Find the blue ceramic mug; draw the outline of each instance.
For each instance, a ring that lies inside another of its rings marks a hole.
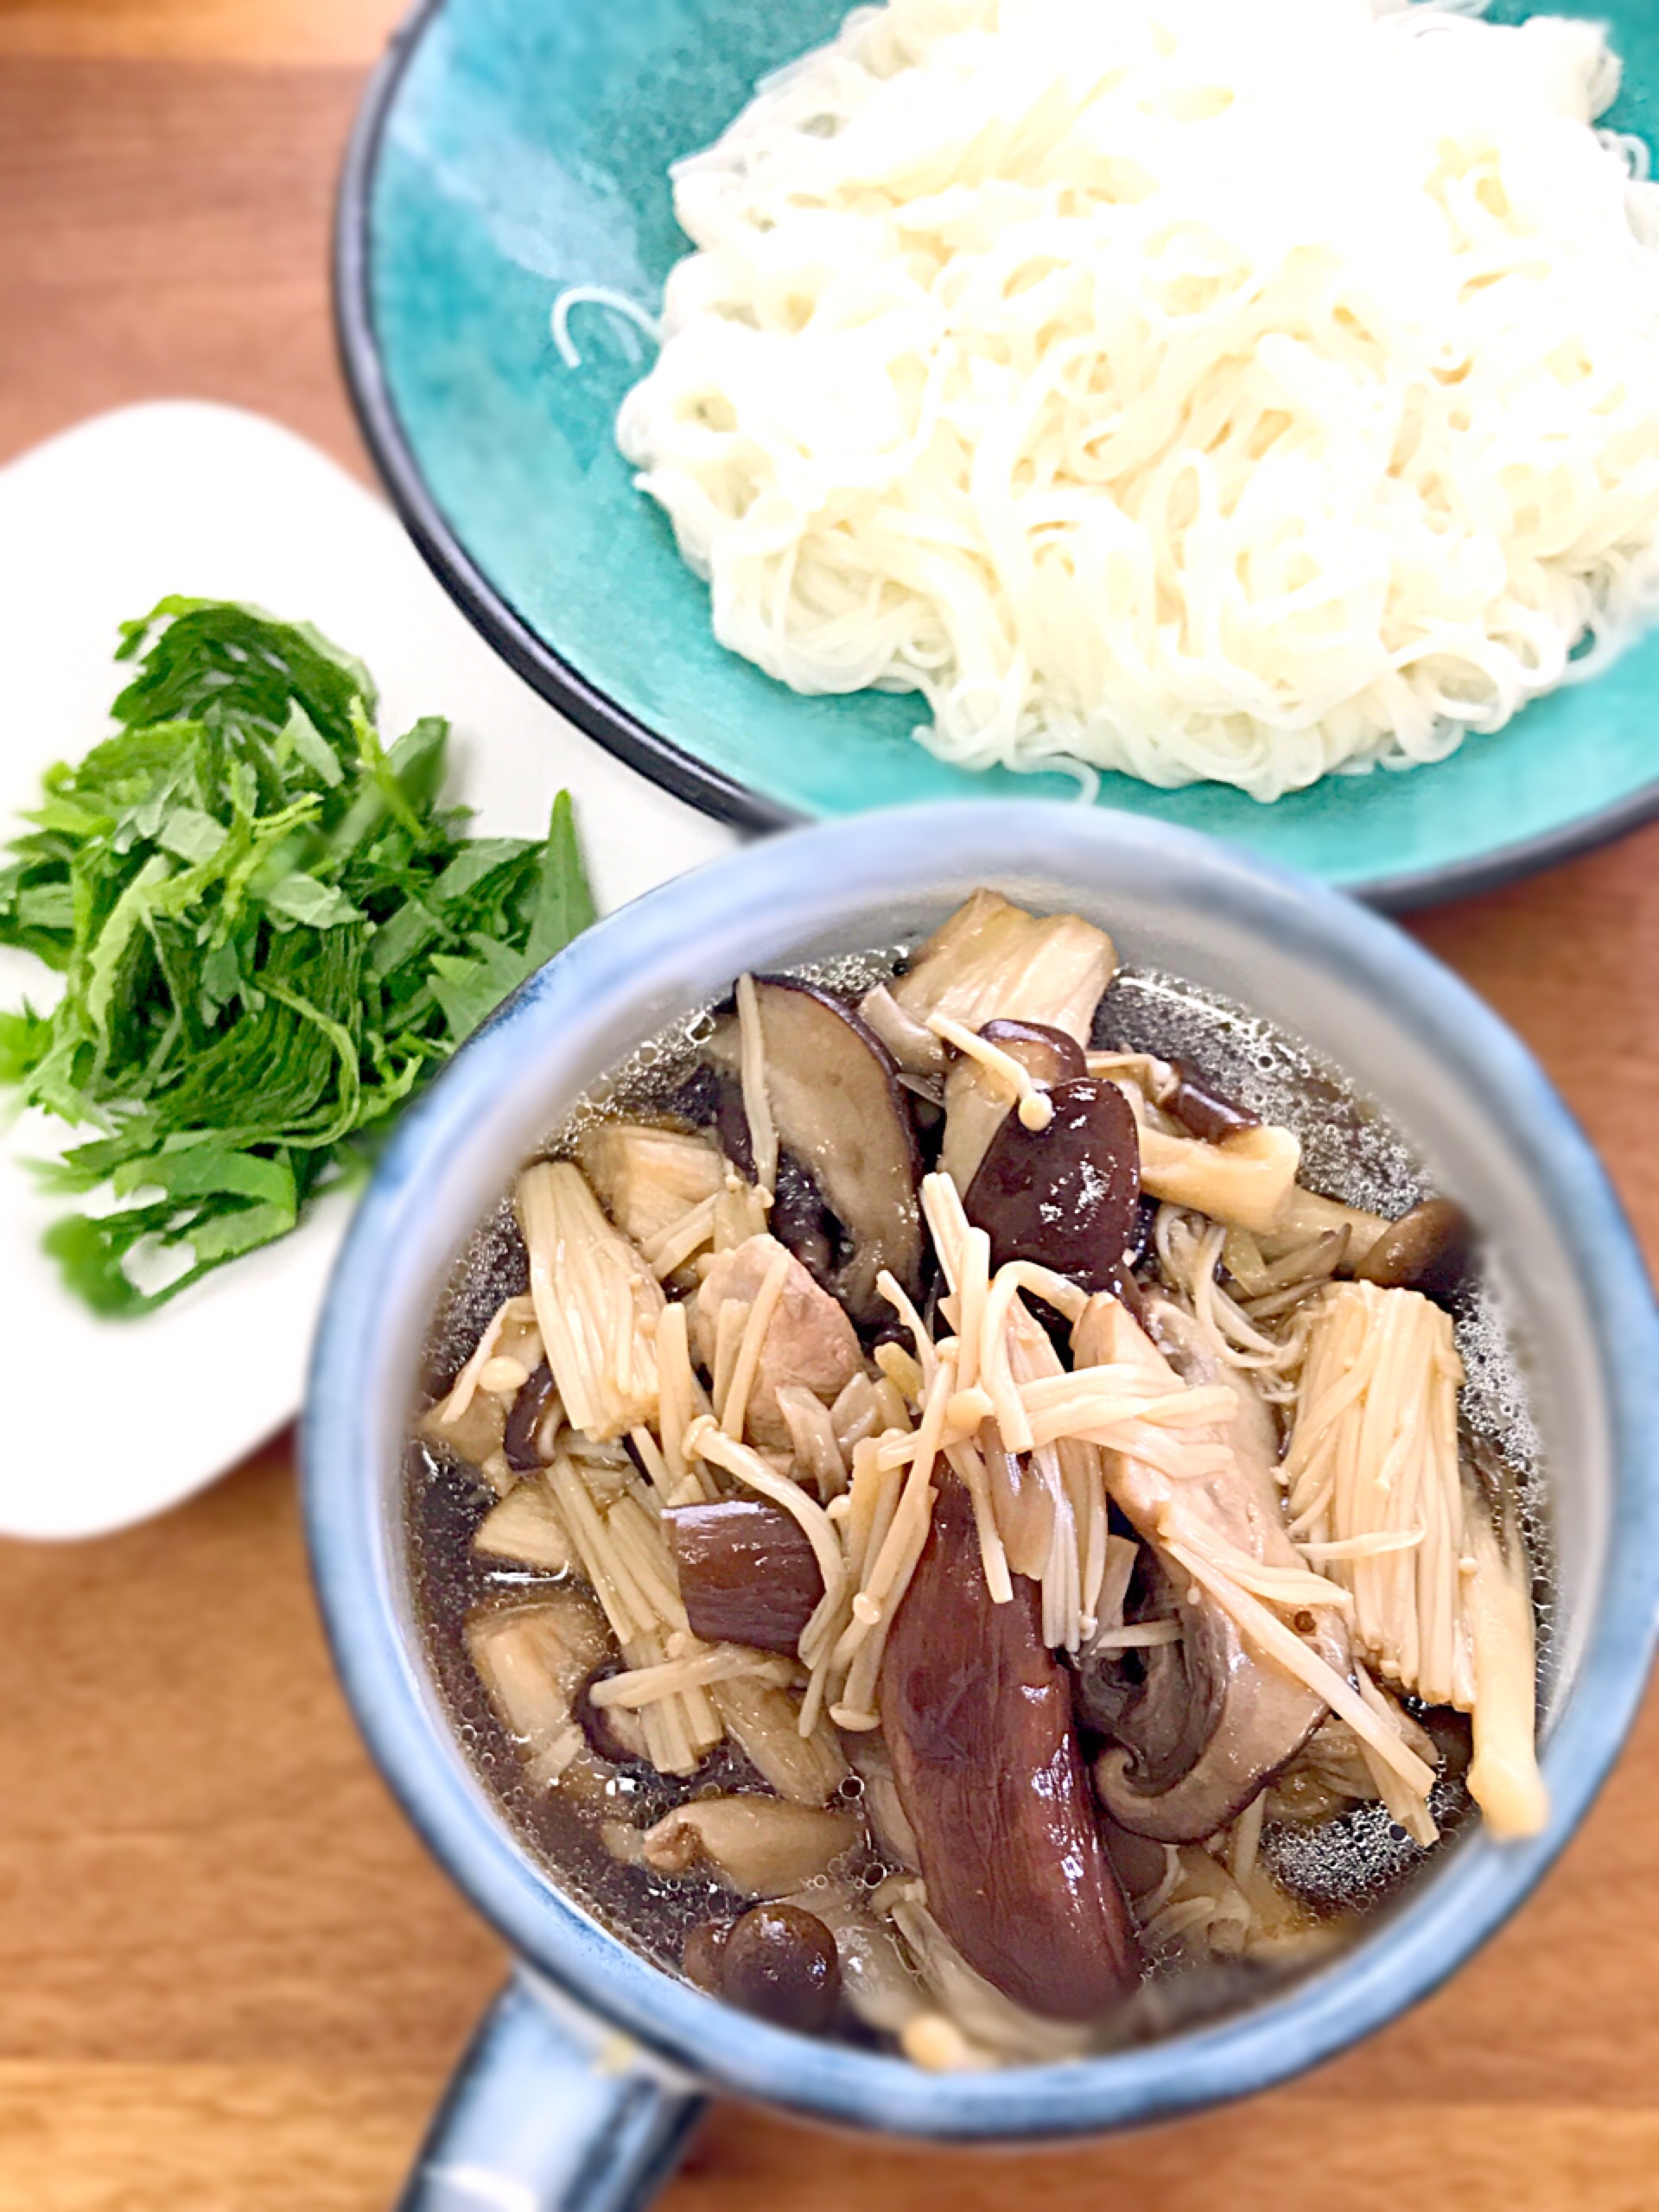
[[[543,970],[472,1039],[399,1130],[361,1206],[334,1278],[315,1353],[304,1440],[307,1514],[317,1584],[342,1679],[372,1751],[433,1852],[516,1951],[522,1965],[484,2026],[430,2134],[406,2202],[423,2212],[612,2212],[650,2196],[711,2088],[825,2121],[943,2140],[1045,2141],[1181,2114],[1274,2084],[1369,2033],[1435,1987],[1522,1902],[1577,1826],[1624,1736],[1647,1677],[1659,1596],[1659,1324],[1640,1257],[1599,1163],[1535,1062],[1494,1015],[1407,937],[1342,897],[1187,831],[1102,810],[1021,803],[949,805],[855,817],[773,838],[660,889],[602,922]],[[1159,2044],[1080,2062],[961,2076],[929,2075],[895,2057],[790,2034],[712,2000],[608,1935],[521,1847],[454,1737],[423,1654],[403,1536],[402,1448],[429,1313],[459,1249],[520,1161],[577,1096],[643,1039],[727,989],[734,976],[923,935],[982,882],[1037,908],[1077,910],[1109,929],[1127,962],[1186,976],[1299,1034],[1396,1119],[1480,1224],[1522,1349],[1554,1492],[1558,1606],[1544,1705],[1548,1828],[1522,1846],[1467,1833],[1350,1948],[1271,2002]]]

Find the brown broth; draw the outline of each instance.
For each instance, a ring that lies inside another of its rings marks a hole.
[[[546,1590],[549,1577],[474,1554],[471,1538],[495,1497],[474,1471],[415,1436],[407,1452],[405,1529],[427,1661],[462,1746],[516,1838],[564,1892],[603,1925],[661,1967],[677,1973],[685,1936],[700,1920],[730,1917],[740,1905],[717,1882],[696,1876],[663,1877],[614,1859],[598,1837],[602,1819],[642,1827],[692,1796],[766,1788],[740,1751],[723,1745],[688,1783],[659,1777],[646,1766],[616,1771],[602,1803],[582,1804],[528,1785],[512,1740],[494,1714],[467,1654],[462,1630],[474,1609]],[[1218,1091],[1301,1135],[1304,1181],[1326,1194],[1395,1217],[1437,1185],[1431,1167],[1401,1131],[1332,1069],[1274,1026],[1171,976],[1127,969],[1103,997],[1096,1024],[1096,1046],[1184,1059]],[[1430,1801],[1446,1834],[1431,1853],[1413,1843],[1376,1802],[1315,1825],[1268,1822],[1261,1840],[1265,1864],[1293,1888],[1307,1916],[1351,1932],[1394,1902],[1430,1858],[1447,1847],[1471,1808],[1459,1776],[1446,1775]],[[1500,1449],[1516,1491],[1534,1569],[1541,1673],[1548,1671],[1550,1623],[1548,1516],[1522,1362],[1495,1287],[1476,1270],[1452,1303],[1457,1341],[1467,1373],[1460,1408],[1470,1427]],[[502,1299],[526,1287],[526,1258],[505,1198],[471,1240],[438,1302],[426,1349],[424,1381],[433,1396],[445,1389]],[[1147,2040],[1237,2009],[1278,1990],[1307,1967],[1219,1960],[1154,1970],[1140,1993],[1100,2031],[1098,2048]],[[693,1066],[709,1018],[703,1014],[647,1042],[550,1133],[545,1150],[557,1154],[594,1116],[658,1110]],[[806,972],[830,987],[861,988],[893,968],[892,951]],[[892,1871],[873,1846],[837,1871],[869,1888]],[[843,1788],[843,1802],[855,1805],[863,1787],[855,1776]],[[853,2038],[884,2043],[855,2024]]]

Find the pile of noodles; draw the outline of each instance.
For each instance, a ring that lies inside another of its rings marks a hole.
[[[1591,127],[1617,91],[1618,67],[1595,26],[1548,18],[1507,29],[1428,4],[1374,10],[1363,0],[894,0],[851,15],[836,40],[766,84],[717,143],[675,170],[678,216],[697,247],[670,276],[659,360],[624,403],[618,437],[711,591],[719,639],[803,692],[918,691],[934,716],[921,741],[955,764],[1120,769],[1166,787],[1214,778],[1268,801],[1335,769],[1437,760],[1599,657],[1659,595],[1659,201],[1641,147]]]

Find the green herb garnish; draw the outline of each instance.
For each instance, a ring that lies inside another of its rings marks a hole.
[[[558,796],[545,842],[464,837],[465,810],[439,806],[448,725],[428,718],[383,748],[368,672],[315,632],[232,603],[173,598],[124,628],[118,656],[138,665],[112,709],[120,729],[74,766],[57,766],[0,877],[0,942],[28,949],[66,976],[65,995],[52,1013],[0,1014],[0,1078],[21,1085],[26,1101],[99,1133],[41,1172],[66,1195],[108,1187],[117,1210],[65,1217],[46,1238],[72,1287],[99,1312],[124,1316],[148,1310],[213,1268],[286,1233],[318,1186],[360,1168],[386,1119],[501,1000],[594,918],[567,792]]]

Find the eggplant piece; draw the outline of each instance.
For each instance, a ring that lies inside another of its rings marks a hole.
[[[827,992],[794,979],[766,976],[755,981],[768,1099],[779,1147],[793,1154],[844,1231],[851,1250],[830,1287],[859,1324],[873,1326],[890,1311],[875,1287],[879,1273],[888,1269],[914,1299],[920,1296],[923,1243],[918,1192],[922,1166],[907,1105],[891,1054],[865,1023]],[[734,1021],[715,1043],[719,1056],[734,1067],[738,1035]]]
[[[1007,1997],[1047,2018],[1090,2020],[1111,2010],[1137,1986],[1141,1963],[1132,1922],[1096,1827],[1073,1721],[1068,1675],[1042,1641],[1039,1586],[1017,1576],[1012,1601],[994,1605],[984,1580],[971,1502],[963,1484],[947,1478],[939,1491],[929,1537],[891,1630],[883,1663],[880,1707],[901,1807],[914,1834],[931,1915],[970,1966]]]
[[[989,1233],[993,1268],[1014,1259],[1033,1262],[1069,1277],[1088,1290],[1121,1293],[1139,1242],[1139,1142],[1134,1112],[1121,1090],[1109,1081],[1085,1077],[1060,1083],[1049,1091],[1053,1116],[1046,1128],[1033,1133],[1012,1112],[1001,1122],[963,1199],[969,1219]]]
[[[823,1575],[810,1542],[798,1521],[783,1509],[759,1502],[732,1500],[670,1510],[663,1516],[691,1633],[708,1643],[728,1642],[791,1655],[823,1592]]]
[[[919,1296],[923,1247],[917,1190],[923,1170],[908,1103],[888,1050],[858,1016],[828,993],[792,978],[756,978],[768,1100],[779,1146],[779,1185],[785,1205],[780,1242],[804,1231],[800,1256],[810,1268],[819,1255],[811,1237],[826,1211],[839,1223],[849,1249],[843,1262],[824,1282],[861,1325],[874,1325],[888,1313],[874,1285],[882,1268],[889,1269],[913,1297]],[[741,1101],[728,1084],[717,1123],[722,1141],[741,1166],[753,1158]],[[734,1071],[738,1055],[737,1025],[732,1020],[718,1034],[712,1049],[723,1066]],[[820,1203],[817,1222],[798,1189],[784,1190],[797,1176],[809,1180]]]

